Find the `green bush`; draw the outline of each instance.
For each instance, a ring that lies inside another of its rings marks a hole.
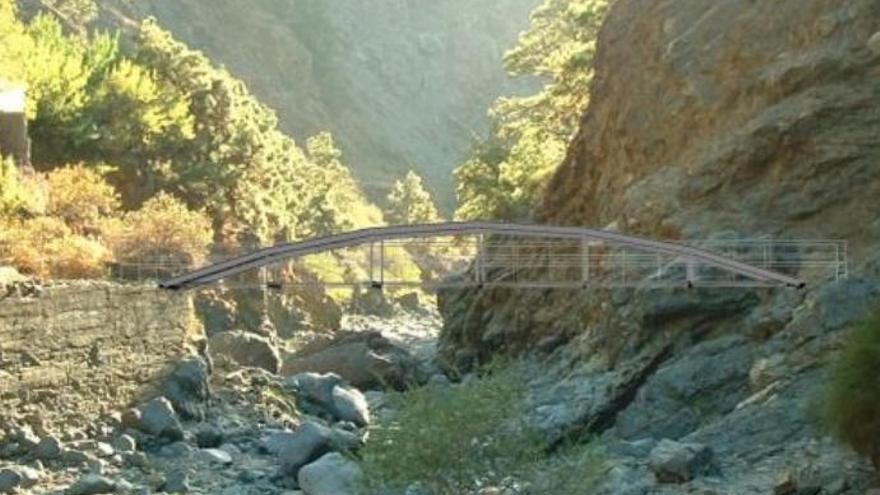
[[[851,340],[844,349],[832,371],[831,377],[827,385],[821,411],[824,422],[834,436],[871,460],[876,468],[880,468],[880,382],[876,371],[880,368],[880,314],[867,320],[856,328]]]
[[[547,444],[542,435],[525,423],[524,397],[526,390],[525,371],[521,365],[495,365],[486,369],[482,379],[464,384],[447,387],[429,386],[391,395],[392,408],[397,412],[391,422],[374,428],[362,453],[362,463],[370,493],[378,492],[380,486],[401,491],[414,483],[433,495],[459,495],[479,492],[480,487],[513,488],[517,486],[532,486],[541,493],[579,493],[595,479],[593,475],[601,464],[598,453],[590,447],[579,446],[550,462],[546,457]],[[568,471],[576,471],[565,477],[559,474]]]

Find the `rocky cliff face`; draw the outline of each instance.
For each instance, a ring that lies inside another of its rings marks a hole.
[[[474,138],[489,131],[486,110],[498,96],[523,90],[531,84],[509,80],[503,68],[502,54],[515,44],[519,32],[528,26],[528,16],[539,0],[449,0],[437,1],[391,0],[371,1],[275,0],[244,6],[235,0],[178,2],[110,0],[100,2],[113,17],[139,19],[151,14],[183,41],[203,51],[245,81],[253,92],[278,112],[283,128],[299,140],[326,129],[333,132],[353,169],[371,193],[386,193],[393,181],[412,168],[424,176],[447,208],[454,203],[451,169],[466,157]]]
[[[848,239],[853,251],[852,277],[843,282],[821,281],[804,290],[526,292],[449,293],[440,298],[447,319],[442,342],[449,356],[487,355],[500,347],[552,351],[551,365],[542,369],[533,385],[533,422],[559,439],[599,434],[609,449],[614,467],[604,488],[607,493],[678,493],[690,489],[711,489],[713,493],[802,493],[859,493],[867,477],[862,462],[824,436],[811,416],[827,367],[851,326],[880,305],[877,247],[880,242],[880,172],[876,139],[880,125],[880,54],[869,40],[880,28],[880,4],[874,1],[792,0],[773,2],[723,0],[715,2],[618,0],[601,32],[590,108],[536,215],[541,222],[604,227],[661,238],[703,238],[721,235]],[[686,459],[702,458],[705,445],[714,452],[715,462],[685,476],[670,475],[657,467],[671,448]],[[698,446],[670,446],[669,440]]]
[[[847,239],[861,247],[874,243],[880,230],[876,215],[880,170],[875,166],[880,153],[875,137],[880,126],[880,58],[868,48],[869,38],[880,29],[880,4],[871,1],[793,0],[772,3],[731,0],[716,2],[620,1],[603,30],[590,108],[566,160],[555,177],[538,217],[549,222],[604,226],[615,222],[624,231],[666,236],[677,233],[689,239],[728,229],[750,236],[765,234]]]

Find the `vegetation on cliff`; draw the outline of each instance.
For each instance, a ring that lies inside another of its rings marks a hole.
[[[563,160],[570,140],[576,131],[579,119],[589,102],[588,88],[593,75],[593,62],[598,32],[610,4],[609,0],[546,0],[532,15],[532,24],[529,30],[521,35],[518,45],[505,56],[507,70],[514,76],[538,76],[548,81],[541,91],[533,95],[500,98],[490,112],[496,125],[492,138],[476,146],[472,157],[456,169],[458,204],[457,216],[466,219],[489,218],[516,219],[526,217],[536,203],[551,175]]]
[[[834,366],[822,403],[821,413],[825,424],[838,439],[849,445],[860,454],[871,460],[875,467],[880,469],[880,388],[877,383],[877,371],[880,367],[880,316],[874,316],[858,326]]]

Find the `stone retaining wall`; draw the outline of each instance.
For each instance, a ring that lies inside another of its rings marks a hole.
[[[162,292],[152,286],[140,285],[122,285],[100,282],[79,282],[52,286],[33,296],[0,298],[0,423],[13,418],[37,414],[48,424],[63,422],[69,427],[131,403],[150,391],[148,386],[157,382],[173,363],[191,351],[191,343],[202,336],[202,330],[194,316],[190,297],[184,294]]]

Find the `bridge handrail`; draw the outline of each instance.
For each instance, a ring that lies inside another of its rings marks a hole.
[[[598,240],[652,252],[683,257],[687,260],[702,263],[756,279],[793,287],[804,287],[804,282],[800,279],[738,261],[692,246],[665,241],[659,241],[602,230],[577,227],[481,222],[446,222],[442,223],[373,227],[307,240],[268,247],[234,258],[198,269],[186,274],[168,279],[158,284],[161,288],[174,290],[191,288],[211,283],[226,277],[283,260],[320,252],[389,240],[422,237],[433,237],[486,234],[520,236],[548,236],[573,239]]]

